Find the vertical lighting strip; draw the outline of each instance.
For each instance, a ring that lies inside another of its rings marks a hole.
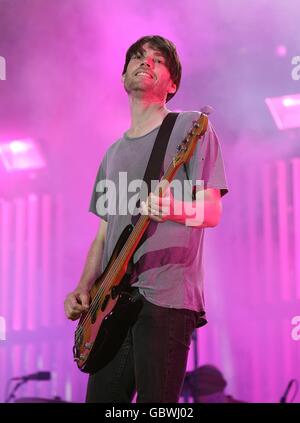
[[[278,193],[277,199],[278,201],[278,224],[279,246],[279,269],[281,292],[281,298],[284,300],[289,300],[291,297],[290,280],[291,276],[289,264],[289,254],[288,225],[288,211],[287,184],[287,167],[286,162],[279,160],[276,164],[277,183]]]
[[[51,396],[57,395],[62,396],[62,392],[59,392],[62,390],[63,382],[67,375],[69,371],[69,364],[65,365],[64,361],[66,357],[66,344],[65,340],[60,337],[58,338],[53,349],[53,353],[51,357],[51,370],[52,374],[51,391]]]
[[[265,397],[267,402],[273,402],[275,399],[276,391],[277,387],[276,383],[279,377],[280,371],[282,367],[279,362],[281,343],[282,342],[280,328],[275,326],[273,316],[267,316],[267,317],[264,323],[266,332],[265,344],[265,348],[261,346],[262,351],[264,351],[268,354],[268,358],[266,361],[266,373],[264,381],[262,380],[260,381],[265,388]],[[278,340],[274,343],[274,339]],[[274,369],[278,369],[275,373]]]
[[[41,325],[44,327],[49,327],[53,321],[54,317],[52,314],[52,310],[54,310],[57,305],[53,299],[52,291],[56,282],[50,279],[52,273],[50,263],[50,256],[52,251],[51,236],[52,229],[51,224],[51,198],[49,194],[48,195],[44,194],[41,200],[41,248],[41,284],[39,288],[41,291],[41,297],[40,297],[42,306],[41,315]]]
[[[40,305],[37,301],[41,301],[40,294],[40,286],[36,282],[38,277],[37,272],[37,251],[38,245],[37,241],[38,229],[38,197],[34,194],[30,194],[28,198],[28,251],[27,249],[28,257],[28,281],[27,285],[28,289],[27,296],[27,330],[36,330],[36,320],[35,318],[38,310],[40,310]]]
[[[273,261],[273,256],[272,227],[272,215],[271,182],[271,165],[267,163],[263,165],[262,172],[262,203],[263,225],[264,230],[263,233],[263,249],[262,253],[264,256],[263,265],[264,263],[265,274],[266,278],[265,283],[265,297],[268,303],[271,303],[274,299],[273,270],[274,272]]]
[[[281,341],[282,348],[280,356],[280,361],[281,365],[278,364],[277,368],[280,369],[281,367],[281,374],[280,374],[282,382],[282,387],[284,390],[286,384],[290,378],[292,378],[295,367],[293,361],[293,351],[294,341],[291,339],[287,340],[290,334],[291,328],[290,318],[286,318],[282,320],[280,329]],[[296,359],[295,362],[296,364]]]
[[[241,249],[241,255],[244,256],[243,251],[249,251],[249,264],[244,267],[243,274],[246,281],[249,298],[249,306],[255,309],[260,307],[261,302],[260,293],[261,285],[258,279],[259,272],[258,269],[258,254],[257,250],[259,245],[257,237],[257,216],[259,212],[257,199],[258,201],[259,186],[257,180],[257,168],[255,172],[251,168],[247,167],[246,171],[246,175],[247,197],[246,195],[244,206],[248,212],[243,220],[244,225],[246,228],[240,232],[244,235],[244,245]],[[262,391],[263,375],[259,372],[258,367],[254,367],[254,396],[261,398]],[[256,357],[260,357],[260,345],[256,342],[252,342],[252,354]],[[254,338],[259,331],[255,330],[254,333]],[[242,293],[240,298],[246,298]],[[254,324],[255,328],[257,324],[255,320]]]
[[[295,271],[296,291],[296,295],[299,300],[300,298],[300,200],[299,196],[300,190],[300,158],[293,158],[292,161],[292,169],[293,191],[293,212],[294,234],[294,253]]]
[[[37,365],[36,360],[38,355],[38,351],[39,349],[37,343],[38,342],[29,342],[31,343],[27,343],[22,347],[27,349],[28,350],[27,361],[26,366],[27,364],[27,371],[29,374],[37,371]],[[29,381],[26,385],[27,385],[27,393],[29,396],[36,397],[37,395],[37,390],[36,383],[32,382]],[[32,303],[34,308],[34,303]]]
[[[55,198],[55,221],[54,219],[55,227],[55,246],[56,246],[54,254],[55,266],[55,273],[54,271],[55,282],[53,287],[54,291],[54,298],[56,302],[59,312],[56,312],[54,317],[56,325],[65,325],[66,320],[64,314],[63,304],[64,298],[66,294],[65,289],[65,284],[63,280],[63,262],[64,258],[63,243],[64,238],[63,235],[63,199],[61,194],[57,194]]]
[[[24,304],[24,298],[26,298],[26,282],[24,278],[25,274],[24,263],[24,256],[26,255],[25,236],[25,208],[24,199],[19,198],[14,201],[15,217],[15,247],[14,251],[15,256],[13,261],[14,263],[15,274],[14,293],[14,304],[13,323],[13,330],[20,330],[24,328],[24,310],[26,306],[26,301]]]
[[[11,208],[9,204],[3,200],[0,200],[0,223],[1,227],[0,236],[0,273],[1,283],[0,306],[0,314],[6,322],[6,340],[0,341],[2,344],[4,342],[3,349],[1,345],[0,351],[1,355],[0,360],[1,380],[6,382],[10,369],[11,362],[9,359],[8,349],[7,345],[10,337],[9,332],[9,320],[8,311],[9,307],[8,300],[10,298],[9,291],[9,249],[10,241],[9,243],[10,225],[10,210]],[[5,394],[4,389],[5,385],[3,382],[3,397]]]
[[[1,238],[1,267],[0,269],[1,281],[0,310],[0,314],[3,316],[7,323],[6,327],[8,332],[9,327],[9,323],[10,311],[12,309],[10,301],[12,300],[10,290],[11,285],[10,280],[10,276],[9,272],[10,266],[10,252],[11,216],[11,205],[3,200],[1,200],[1,230],[0,234]],[[7,334],[7,339],[9,336]]]
[[[261,365],[262,359],[261,354],[258,348],[257,334],[258,334],[261,328],[261,324],[258,319],[254,319],[251,323],[251,328],[249,340],[250,349],[252,346],[251,357],[251,362],[252,368],[248,370],[252,370],[250,378],[252,387],[251,391],[251,395],[250,402],[261,402],[262,396],[262,388],[263,378],[259,370]],[[245,380],[249,375],[244,373]]]
[[[248,211],[246,215],[246,227],[245,236],[244,249],[248,249],[249,253],[249,271],[245,275],[246,279],[248,275],[249,297],[251,304],[257,304],[257,290],[260,285],[258,280],[257,261],[257,250],[256,223],[256,218],[257,208],[253,206],[257,197],[257,188],[255,174],[252,170],[248,170],[247,179],[247,192],[246,207]]]
[[[24,346],[21,344],[16,344],[10,347],[10,351],[12,354],[13,359],[12,364],[12,376],[20,376],[24,374],[23,371],[22,354]],[[20,396],[21,391],[16,394],[16,398]]]
[[[57,385],[60,391],[60,395],[64,396],[63,388],[65,384],[66,379],[72,379],[72,373],[75,372],[77,378],[75,378],[73,386],[75,391],[77,388],[79,391],[83,389],[82,384],[78,383],[79,381],[80,372],[77,368],[76,364],[72,361],[72,346],[69,340],[60,339],[56,344],[56,363],[55,369],[57,373]],[[70,397],[66,398],[67,401],[72,401],[74,398],[74,393],[71,393]],[[79,389],[78,385],[81,385]]]
[[[51,348],[49,341],[45,341],[41,342],[40,343],[41,365],[40,369],[43,371],[48,371],[48,369],[51,373],[53,367],[54,353],[55,348]],[[38,384],[39,385],[40,395],[44,397],[48,397],[50,396],[51,388],[52,381],[50,379],[50,381],[46,383]],[[43,307],[45,307],[45,304],[43,304]],[[51,342],[53,342],[53,340],[50,341]]]

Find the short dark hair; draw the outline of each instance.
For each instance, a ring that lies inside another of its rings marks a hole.
[[[131,45],[127,51],[125,63],[122,74],[123,76],[126,72],[128,64],[134,54],[138,53],[142,53],[142,46],[147,43],[153,48],[159,50],[162,54],[166,61],[166,65],[170,73],[171,79],[175,83],[176,87],[176,92],[174,93],[168,93],[166,100],[167,102],[173,97],[178,90],[180,83],[181,78],[182,68],[176,49],[176,46],[169,40],[161,36],[157,35],[150,36],[144,36],[138,39],[135,43]]]

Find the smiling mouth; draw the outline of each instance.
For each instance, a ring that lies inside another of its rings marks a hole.
[[[146,76],[153,79],[153,78],[149,73],[141,71],[140,71],[136,73],[135,76],[140,76],[138,75]]]

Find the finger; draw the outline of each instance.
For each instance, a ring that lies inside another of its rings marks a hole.
[[[64,303],[64,307],[65,313],[68,319],[72,319],[73,320],[77,319],[84,310],[82,306],[76,301],[76,298],[74,294],[72,293],[73,294],[69,294]]]
[[[66,314],[67,318],[73,320],[79,317],[81,313],[82,312],[76,311],[75,311],[69,306],[67,306],[66,309]]]
[[[149,197],[148,201],[149,199],[149,203],[152,207],[152,205],[159,205],[160,197],[155,195],[156,194],[150,193]]]
[[[145,202],[141,202],[140,213],[143,215],[148,215],[148,204],[147,206]]]
[[[78,302],[77,298],[74,294],[70,294],[67,300],[67,301],[70,305],[75,306]]]
[[[71,294],[67,301],[67,302],[69,305],[71,310],[73,310],[77,312],[81,312],[85,309],[84,308],[81,303],[79,294],[73,295],[75,294]]]
[[[149,215],[150,214],[159,214],[160,210],[160,206],[159,206],[158,202],[153,201],[155,202],[150,202],[148,206]]]
[[[74,321],[75,320],[76,320],[80,317],[81,313],[72,311],[72,313],[71,311],[68,317],[69,319]]]
[[[80,299],[82,307],[85,309],[89,308],[90,298],[89,294],[80,294]]]
[[[160,223],[164,221],[163,218],[162,218],[158,216],[152,215],[150,216],[151,220],[158,222],[159,223]]]
[[[161,208],[157,207],[152,206],[152,207],[148,209],[149,215],[153,215],[158,216],[160,215],[160,209]]]
[[[76,306],[70,306],[70,309],[71,313],[81,313],[86,310],[82,305],[78,304],[74,305]]]

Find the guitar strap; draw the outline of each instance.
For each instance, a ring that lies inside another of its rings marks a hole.
[[[149,196],[151,189],[151,180],[157,180],[158,182],[163,174],[163,165],[167,147],[170,137],[172,131],[179,113],[169,112],[165,117],[160,127],[159,131],[155,140],[154,144],[145,172],[143,179],[147,186],[147,192]],[[139,244],[136,249],[144,242],[151,232],[152,223],[155,223],[150,221],[150,224],[140,240]],[[133,255],[128,265],[126,273],[130,275],[133,269]],[[140,214],[132,217],[131,221],[134,226],[140,216]],[[138,209],[140,206],[140,199],[138,199],[136,206]],[[143,202],[147,199],[142,198]]]
[[[150,194],[151,190],[151,180],[160,180],[162,173],[163,169],[163,165],[167,147],[170,137],[172,131],[179,113],[169,112],[165,117],[160,127],[159,131],[155,140],[154,144],[145,172],[143,179],[147,186],[147,193]],[[136,223],[139,216],[133,216],[132,223]],[[138,209],[140,206],[140,199],[139,199],[136,205]]]

